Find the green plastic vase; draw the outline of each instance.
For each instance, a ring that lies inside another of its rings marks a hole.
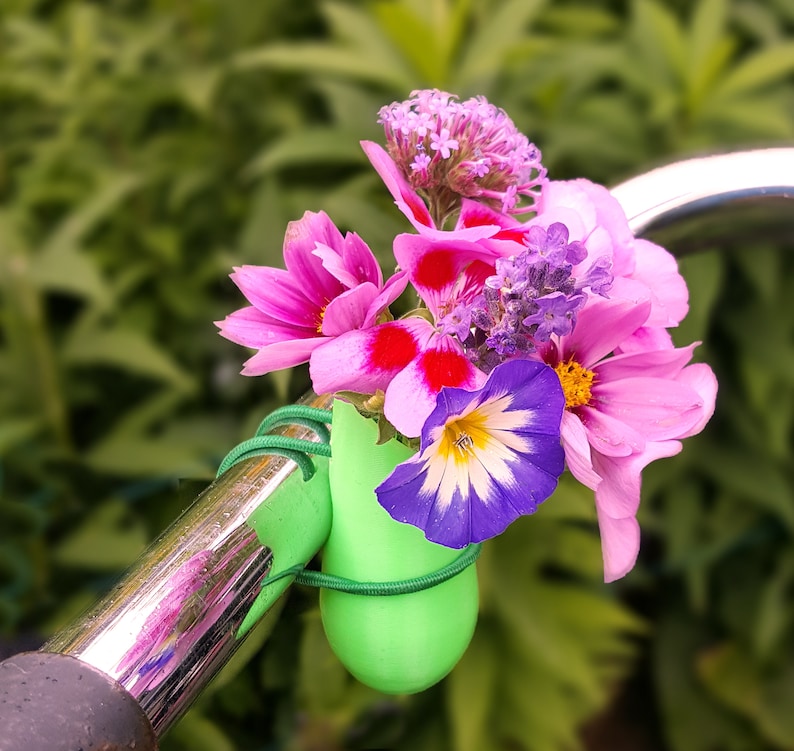
[[[384,596],[371,596],[323,589],[319,598],[323,623],[331,647],[350,672],[362,682],[387,694],[412,693],[424,690],[442,679],[462,656],[475,630],[478,608],[478,590],[475,566],[471,566],[446,582],[415,593]],[[395,439],[377,446],[377,424],[361,416],[352,405],[338,400],[334,402],[329,473],[333,518],[323,555],[323,571],[357,581],[376,582],[406,580],[431,573],[453,562],[462,552],[430,542],[418,528],[395,521],[378,503],[374,490],[398,464],[411,457],[413,451]]]

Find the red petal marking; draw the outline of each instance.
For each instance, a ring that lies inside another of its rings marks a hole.
[[[493,238],[499,240],[512,241],[523,245],[526,237],[526,230],[519,227],[514,228],[505,228],[499,231]]]
[[[403,192],[402,196],[408,209],[410,210],[414,218],[418,223],[428,227],[433,227],[433,222],[429,215],[427,208],[420,198],[414,194],[407,194]]]
[[[477,226],[482,226],[493,225],[497,223],[494,219],[493,212],[484,209],[480,211],[471,206],[468,206],[462,226],[466,228]]]
[[[419,259],[413,272],[413,281],[421,288],[436,290],[440,290],[452,284],[456,279],[459,273],[458,266],[454,261],[454,252],[447,249],[430,250]]]
[[[438,393],[443,386],[454,387],[461,386],[471,382],[471,366],[466,358],[456,351],[427,350],[420,356],[419,367],[423,374],[425,382],[432,393]]]
[[[372,366],[385,371],[397,371],[403,369],[416,355],[418,351],[418,346],[412,334],[401,326],[385,324],[373,328],[373,336],[369,350],[369,359]]]

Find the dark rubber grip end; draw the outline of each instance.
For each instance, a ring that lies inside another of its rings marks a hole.
[[[71,656],[55,653],[29,652],[13,656],[0,663],[0,751],[157,751],[157,741],[149,720],[133,697],[119,684],[99,670]]]

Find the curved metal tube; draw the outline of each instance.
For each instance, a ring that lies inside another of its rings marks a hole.
[[[268,545],[267,530],[258,537],[247,522],[296,469],[295,463],[277,456],[244,461],[214,482],[150,549],[107,597],[78,621],[51,639],[42,650],[75,656],[116,680],[139,702],[159,737],[178,720],[239,645],[238,629],[260,590],[260,582],[273,566],[273,545]],[[794,147],[715,155],[682,161],[646,173],[615,187],[612,193],[624,207],[634,233],[674,244],[677,251],[773,231],[794,240]],[[281,432],[298,437],[314,439],[307,429],[291,428]],[[308,395],[303,402],[328,407],[329,399]],[[323,544],[319,538],[308,558]]]
[[[91,610],[47,642],[41,651],[71,655],[112,677],[136,699],[148,717],[157,736],[162,736],[186,711],[241,644],[240,629],[261,590],[260,584],[274,564],[274,550],[283,548],[284,540],[268,538],[268,531],[255,530],[250,523],[252,515],[275,494],[297,469],[295,462],[280,456],[264,456],[238,463],[210,485],[159,539],[155,541],[111,592]],[[322,518],[312,518],[309,510],[305,524],[305,563],[319,550],[327,534]],[[290,426],[272,432],[314,441],[318,438],[309,428]],[[290,580],[271,585],[269,611],[274,609]],[[307,394],[300,403],[323,408],[330,406],[330,398]],[[269,534],[285,534],[280,529]]]
[[[657,241],[673,249],[677,255],[724,243],[733,244],[761,239],[794,240],[794,147],[752,150],[704,156],[675,162],[649,171],[614,187],[611,192],[622,205],[634,233]]]

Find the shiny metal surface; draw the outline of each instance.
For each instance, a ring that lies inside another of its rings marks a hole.
[[[93,610],[49,641],[42,650],[70,654],[103,671],[124,686],[141,705],[159,737],[177,721],[239,646],[236,631],[259,593],[261,581],[273,564],[272,548],[262,545],[248,522],[251,515],[296,469],[294,462],[279,456],[268,456],[240,462],[207,488],[187,511],[147,551],[132,570]],[[317,441],[315,434],[306,428],[293,426],[273,431]],[[301,402],[320,407],[329,407],[330,399],[308,394]]]
[[[625,211],[633,232],[670,247],[677,255],[709,246],[771,240],[794,241],[794,147],[783,147],[718,154],[683,160],[649,171],[610,189]]]

